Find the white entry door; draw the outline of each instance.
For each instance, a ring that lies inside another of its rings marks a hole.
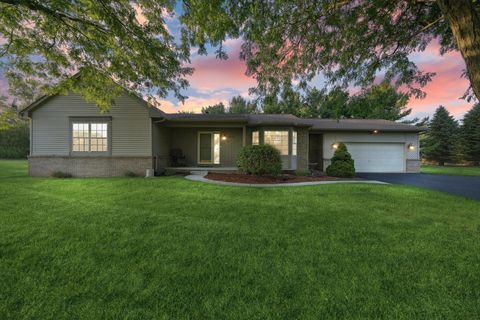
[[[346,143],[347,148],[355,162],[355,168],[356,172],[405,172],[405,152],[404,144],[400,143]]]

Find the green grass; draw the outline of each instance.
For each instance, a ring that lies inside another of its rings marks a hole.
[[[422,165],[421,170],[422,173],[435,174],[457,175],[474,176],[480,176],[480,167],[476,167],[454,166],[442,166],[426,165]]]
[[[480,317],[480,202],[440,193],[405,186],[350,184],[281,188],[248,188],[219,186],[188,181],[180,177],[155,178],[63,179],[26,177],[24,162],[0,161],[0,319],[261,319],[382,318],[389,319],[440,318],[474,319]]]

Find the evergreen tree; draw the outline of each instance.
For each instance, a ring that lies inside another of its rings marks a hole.
[[[206,106],[208,107],[203,107],[201,111],[203,115],[204,114],[225,114],[226,112],[226,110],[224,104],[221,102],[214,105]]]
[[[429,124],[429,130],[427,136],[424,141],[424,144],[422,148],[422,155],[428,160],[437,162],[441,167],[447,162],[453,162],[457,160],[459,152],[458,135],[458,123],[443,106],[439,106],[435,112],[433,118]]]
[[[230,103],[228,111],[229,113],[238,114],[249,114],[254,113],[258,110],[257,109],[256,103],[252,101],[248,101],[241,96],[239,94],[238,96],[234,96],[230,101]]]
[[[480,165],[480,103],[477,103],[470,111],[466,113],[463,119],[463,124],[461,128],[461,133],[464,155],[464,159],[470,161],[474,162],[475,165]]]

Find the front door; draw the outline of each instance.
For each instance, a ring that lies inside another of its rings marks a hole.
[[[216,132],[198,132],[198,164],[220,164],[220,133]]]

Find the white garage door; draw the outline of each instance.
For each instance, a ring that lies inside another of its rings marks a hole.
[[[399,143],[346,143],[348,150],[355,161],[355,168],[356,172],[404,172],[405,170],[404,145]]]

